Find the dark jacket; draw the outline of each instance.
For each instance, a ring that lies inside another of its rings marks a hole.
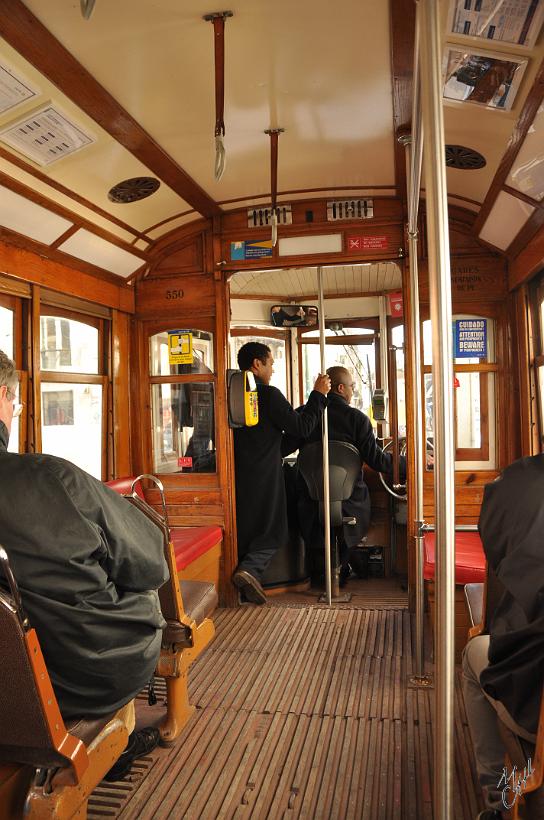
[[[248,553],[271,548],[278,548],[286,542],[288,535],[285,485],[282,470],[281,447],[283,431],[296,436],[308,436],[318,424],[327,401],[325,395],[313,390],[303,413],[297,413],[279,390],[257,380],[259,411],[259,423],[253,427],[244,427],[234,430],[234,451],[235,455],[238,552],[240,558]]]
[[[530,732],[536,735],[542,687],[544,682],[544,454],[521,459],[510,465],[496,481],[486,486],[479,521],[479,529],[487,560],[505,590],[490,618],[489,625],[490,636],[489,665],[480,676],[481,683],[488,694],[502,702],[517,723]]]
[[[5,547],[31,624],[36,630],[63,717],[97,716],[112,712],[133,698],[152,676],[160,649],[161,633],[164,624],[156,590],[167,580],[168,572],[163,553],[162,537],[157,527],[119,495],[79,468],[64,459],[48,455],[7,453],[7,427],[0,421],[0,544]],[[0,584],[7,590],[7,582],[0,576]]]
[[[392,473],[392,456],[388,453],[384,453],[378,444],[369,418],[357,408],[351,407],[343,397],[336,393],[330,392],[328,396],[328,440],[343,441],[353,444],[359,451],[362,462],[367,464],[374,470],[388,474]],[[353,547],[365,536],[370,524],[371,510],[370,497],[362,471],[356,482],[350,499],[343,503],[343,514],[347,517],[356,517],[356,526],[344,525],[344,539],[348,547]],[[302,533],[307,543],[319,540],[317,516],[317,506],[309,498],[305,483],[301,478],[298,484],[302,500],[300,520]],[[307,437],[285,436],[282,445],[282,453],[286,455],[302,447],[308,442],[321,440],[321,430],[319,426]],[[406,465],[404,457],[400,457],[400,473],[401,481],[405,479]],[[314,508],[311,524],[309,513],[310,506]]]

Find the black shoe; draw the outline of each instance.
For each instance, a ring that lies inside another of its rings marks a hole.
[[[265,604],[267,600],[266,595],[259,581],[248,571],[239,569],[235,571],[232,577],[232,581],[236,587],[240,590],[248,601],[260,605]]]
[[[147,727],[131,733],[127,747],[110,770],[106,774],[103,779],[108,782],[114,782],[123,779],[130,771],[134,760],[144,756],[157,747],[160,739],[160,734],[158,729],[153,727]]]

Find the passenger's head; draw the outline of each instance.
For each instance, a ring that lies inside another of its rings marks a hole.
[[[266,345],[256,342],[248,342],[242,346],[238,352],[238,364],[241,370],[250,370],[266,384],[268,385],[274,372],[273,369],[274,360],[270,348]]]
[[[333,366],[326,371],[331,380],[331,393],[336,393],[345,399],[349,404],[351,402],[356,385],[352,375],[348,369],[341,366]]]
[[[14,411],[14,403],[17,397],[18,378],[14,362],[0,349],[0,420],[2,420],[10,433]]]

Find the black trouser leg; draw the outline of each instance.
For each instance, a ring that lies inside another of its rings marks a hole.
[[[238,569],[244,570],[248,572],[260,581],[266,569],[276,552],[276,548],[269,548],[246,553],[239,561]]]

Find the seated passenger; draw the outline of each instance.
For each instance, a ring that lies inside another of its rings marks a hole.
[[[113,713],[133,699],[152,677],[159,654],[164,621],[160,608],[157,590],[169,577],[163,551],[163,539],[160,530],[118,494],[70,462],[52,455],[8,453],[7,448],[17,390],[17,374],[13,362],[0,350],[0,542],[6,550],[21,593],[23,605],[37,633],[62,716],[66,719],[83,717],[92,718]],[[0,576],[0,585],[8,590],[7,581]]]
[[[328,405],[328,428],[329,440],[344,441],[354,445],[359,451],[362,461],[375,470],[390,474],[393,467],[392,456],[381,449],[376,440],[370,419],[358,409],[350,406],[356,385],[349,370],[340,366],[333,366],[327,370],[331,383]],[[361,471],[350,498],[343,503],[343,516],[356,518],[356,525],[344,525],[340,557],[342,582],[349,574],[348,555],[349,549],[355,547],[367,533],[371,517],[371,505],[370,496]],[[322,526],[319,522],[317,503],[311,500],[304,480],[300,477],[298,482],[299,500],[299,520],[303,537],[308,547],[323,544]],[[306,438],[284,435],[281,452],[286,455],[310,442],[321,440],[321,428],[319,425]],[[405,457],[399,458],[401,479],[405,477],[406,466]]]
[[[541,696],[544,679],[544,559],[543,544],[544,522],[544,454],[523,458],[510,465],[496,481],[486,486],[479,521],[479,530],[488,563],[505,589],[494,612],[489,613],[489,634],[473,638],[465,648],[463,658],[463,688],[467,714],[476,758],[479,781],[483,790],[487,809],[478,816],[483,820],[489,820],[507,817],[506,811],[515,797],[513,786],[505,792],[505,751],[498,728],[498,718],[521,738],[534,742],[536,738]]]

